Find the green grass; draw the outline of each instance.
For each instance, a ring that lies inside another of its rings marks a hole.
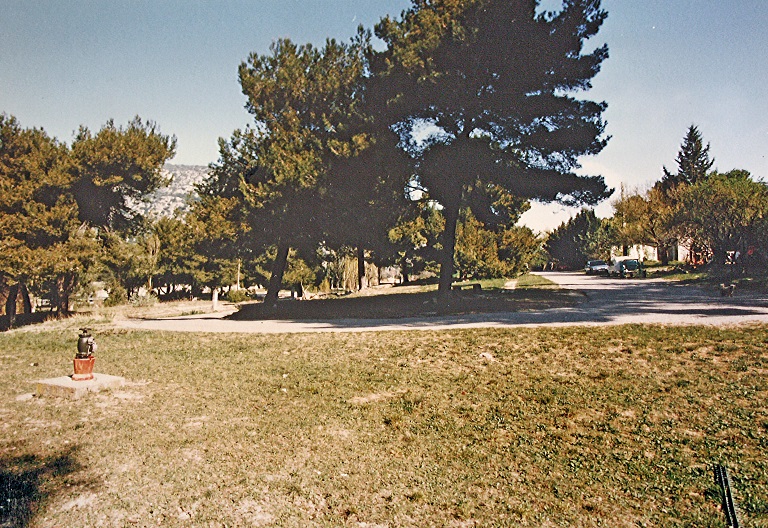
[[[119,330],[97,321],[97,371],[127,377],[127,387],[76,401],[21,397],[33,390],[32,380],[68,374],[77,338],[76,328],[65,322],[0,335],[0,395],[0,526],[11,506],[27,512],[30,526],[725,526],[710,465],[728,463],[745,525],[768,527],[768,380],[768,328],[628,327],[282,335],[278,336],[160,333]]]
[[[690,272],[676,271],[660,271],[649,270],[647,276],[651,278],[661,278],[669,281],[692,284],[701,283],[707,283],[709,278],[709,274],[703,271],[694,271]]]
[[[527,274],[520,276],[517,280],[517,289],[556,289],[560,287],[557,284],[541,276],[532,274]]]
[[[735,269],[729,270],[719,270],[711,267],[700,268],[696,270],[684,269],[688,267],[676,261],[668,266],[655,265],[647,267],[648,277],[659,278],[683,284],[698,285],[705,287],[715,287],[722,283],[734,283],[738,291],[760,293],[768,292],[768,279],[762,269],[743,270],[744,272]]]

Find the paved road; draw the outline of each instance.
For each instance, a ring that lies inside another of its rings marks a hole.
[[[562,287],[580,291],[586,296],[587,300],[574,308],[560,311],[561,323],[606,324],[646,323],[728,325],[748,323],[768,323],[768,295],[749,294],[736,290],[733,297],[722,297],[718,288],[685,285],[660,279],[636,280],[587,276],[581,273],[547,273],[542,274]]]
[[[697,324],[722,326],[752,323],[768,323],[768,296],[747,295],[737,290],[733,298],[721,297],[716,290],[682,285],[660,280],[612,279],[575,273],[558,273],[540,274],[564,287],[583,294],[583,302],[572,307],[532,312],[479,314],[471,315],[379,320],[353,319],[321,321],[236,321],[223,319],[229,312],[162,319],[119,321],[120,326],[140,329],[178,331],[264,333],[328,332],[406,330],[435,330],[486,327],[520,327],[656,323],[676,325]]]

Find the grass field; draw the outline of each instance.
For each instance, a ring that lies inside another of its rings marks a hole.
[[[115,329],[106,323],[96,324],[97,371],[122,376],[130,382],[124,388],[75,401],[30,397],[34,380],[70,373],[80,319],[0,334],[0,526],[60,527],[79,526],[347,526],[359,527],[438,526],[683,526],[722,527],[724,522],[710,467],[719,461],[729,465],[743,522],[749,527],[768,527],[768,351],[768,328],[628,327],[284,335],[274,336],[153,333]]]

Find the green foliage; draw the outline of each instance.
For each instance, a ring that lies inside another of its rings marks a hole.
[[[253,203],[261,213],[274,214],[274,235],[292,239],[300,238],[299,225],[304,232],[313,225],[310,202],[300,200],[314,197],[322,187],[330,159],[350,157],[366,146],[367,138],[350,130],[349,121],[356,112],[356,92],[364,67],[363,55],[368,43],[362,38],[348,45],[329,40],[321,50],[309,45],[297,46],[289,40],[278,40],[271,48],[271,54],[262,56],[252,54],[239,70],[243,92],[248,98],[247,108],[256,121],[257,131],[251,134],[252,141],[242,144],[251,164],[243,175],[249,185],[247,190]],[[214,171],[225,170],[226,166],[221,163],[214,166]]]
[[[148,247],[143,237],[127,239],[115,232],[109,231],[102,234],[102,240],[104,252],[100,260],[102,268],[103,278],[108,282],[119,285],[126,291],[129,298],[138,293],[139,289],[148,284],[148,269],[152,258],[147,252]]]
[[[470,210],[465,210],[457,228],[455,257],[456,265],[460,280],[471,278],[498,278],[506,275],[506,270],[498,256],[497,236],[492,231],[484,229],[482,225],[472,214]]]
[[[674,200],[670,198],[670,194],[657,185],[650,189],[645,194],[635,193],[625,195],[622,191],[622,196],[613,203],[615,214],[609,224],[614,240],[614,245],[627,246],[638,244],[644,244],[656,247],[661,261],[666,265],[668,261],[668,249],[677,243],[679,234],[676,229],[674,219],[677,206]]]
[[[281,285],[290,245],[308,254],[316,248],[331,222],[333,207],[321,203],[346,194],[331,192],[330,166],[357,155],[371,144],[371,137],[358,127],[363,121],[359,108],[363,91],[360,85],[367,67],[365,58],[369,51],[369,35],[361,32],[347,45],[329,39],[321,50],[310,45],[297,46],[287,39],[276,41],[268,55],[252,55],[239,68],[241,86],[248,100],[247,107],[255,120],[255,128],[235,132],[231,141],[220,143],[221,158],[212,168],[213,176],[226,193],[222,197],[237,200],[224,206],[230,214],[223,217],[237,226],[245,222],[250,230],[247,247],[257,253],[276,243],[279,249],[273,264],[268,297],[274,300]]]
[[[369,132],[369,146],[354,156],[333,160],[328,172],[328,183],[324,197],[317,205],[323,216],[329,220],[324,229],[324,245],[339,250],[346,247],[368,250],[369,258],[380,264],[391,263],[396,257],[400,248],[388,236],[389,229],[405,219],[418,214],[419,203],[409,199],[404,191],[412,174],[412,159],[397,144],[398,138],[389,130]]]
[[[705,179],[679,189],[677,196],[680,206],[675,217],[675,222],[681,237],[699,242],[713,258],[713,262],[718,266],[724,265],[727,251],[738,251],[747,259],[749,248],[764,247],[768,240],[765,233],[768,225],[768,186],[762,181],[754,181],[746,170],[734,170],[727,173],[712,173]]]
[[[462,217],[457,230],[456,253],[456,266],[460,279],[471,278],[497,278],[515,276],[529,267],[542,244],[528,227],[513,227],[495,231],[485,228],[483,224],[476,219],[471,210],[462,211]]]
[[[152,281],[153,277],[158,271],[158,264],[160,259],[161,249],[161,242],[158,236],[150,229],[141,234],[137,241],[140,247],[139,257],[135,262],[133,266],[133,271],[138,275],[144,277],[148,289],[151,290],[153,285]]]
[[[111,120],[94,136],[86,127],[81,127],[71,147],[71,171],[73,178],[72,190],[79,206],[79,216],[81,220],[95,226],[121,230],[139,227],[141,221],[130,209],[131,204],[142,200],[153,191],[167,183],[160,172],[164,163],[175,155],[176,139],[162,134],[153,122],[143,122],[137,115],[126,127],[118,126]]]
[[[77,229],[77,205],[67,191],[69,179],[66,173],[66,147],[51,138],[41,129],[23,129],[14,117],[0,114],[0,273],[12,280],[24,280],[50,272],[55,267],[57,258],[63,256],[70,237]]]
[[[82,126],[70,149],[48,137],[43,130],[21,128],[16,119],[2,114],[0,118],[0,274],[6,282],[31,281],[38,289],[45,284],[54,290],[51,296],[60,313],[68,310],[70,296],[83,280],[92,278],[98,263],[127,291],[136,291],[141,284],[150,284],[159,262],[160,242],[129,210],[129,206],[164,184],[160,171],[164,162],[173,155],[176,140],[160,134],[153,123],[144,124],[137,116],[126,128],[116,127],[111,120],[95,136]],[[126,237],[128,227],[134,238],[129,242]]]
[[[246,290],[240,290],[230,289],[226,295],[226,300],[233,303],[239,303],[248,301],[249,299],[248,295]]]
[[[111,286],[108,290],[109,296],[105,299],[104,304],[105,307],[110,307],[119,306],[128,303],[128,293],[124,287],[120,284],[114,281],[113,281]]]
[[[545,244],[545,248],[551,260],[555,261],[560,265],[570,269],[579,269],[583,266],[585,261],[592,257],[589,251],[591,246],[589,241],[600,237],[597,233],[602,228],[602,223],[596,216],[594,211],[585,209],[568,221],[563,223],[550,234]]]
[[[163,217],[154,222],[151,227],[152,234],[157,238],[159,245],[159,253],[153,278],[154,284],[163,297],[173,297],[177,295],[176,290],[177,286],[185,285],[195,285],[199,283],[199,271],[202,266],[202,256],[195,250],[193,232],[189,225],[179,218],[173,218]]]
[[[618,237],[616,225],[611,219],[596,219],[596,223],[579,238],[582,245],[582,252],[590,259],[610,260],[612,248],[617,244]]]
[[[289,255],[286,269],[283,280],[284,284],[291,286],[301,285],[304,286],[315,285],[318,281],[318,270],[313,268],[303,259],[299,257],[294,250]]]
[[[214,169],[210,178],[198,189],[202,192],[200,201],[192,204],[192,209],[185,219],[185,224],[174,228],[177,232],[178,259],[182,268],[189,266],[191,279],[194,283],[213,288],[235,283],[237,272],[237,262],[254,258],[258,250],[264,248],[264,240],[260,240],[258,245],[250,243],[257,226],[251,227],[249,213],[243,196],[231,180],[234,175],[226,173],[230,169],[220,170]]]
[[[204,237],[208,263],[243,255],[243,248],[256,256],[275,244],[278,250],[272,264],[269,295],[276,296],[291,246],[306,256],[322,244],[333,252],[348,246],[381,262],[392,262],[397,251],[404,266],[426,267],[438,249],[448,256],[452,269],[459,208],[466,203],[493,239],[527,208],[527,198],[562,199],[571,203],[595,203],[608,194],[602,178],[575,176],[578,156],[599,152],[605,144],[601,115],[605,105],[575,100],[566,94],[585,89],[607,55],[606,47],[582,54],[583,42],[595,34],[606,16],[597,2],[568,2],[561,12],[538,16],[534,2],[478,1],[415,3],[397,22],[386,18],[375,29],[388,48],[378,54],[370,47],[370,35],[361,30],[348,45],[329,40],[322,49],[279,39],[265,56],[253,54],[239,67],[240,82],[255,124],[220,143],[220,161],[212,166],[212,179],[203,186],[195,215],[207,226],[207,220],[234,236]],[[496,240],[497,253],[504,251],[507,264],[487,263],[481,273],[497,275],[507,265],[520,270],[530,251],[532,234],[519,231]],[[414,184],[443,205],[444,237],[436,241],[421,211],[408,204],[404,190]],[[433,125],[443,131],[440,141],[427,140],[427,149],[416,146],[410,133],[418,123]],[[397,130],[400,141],[420,160],[417,178],[389,129]],[[457,259],[473,267],[484,258],[474,250],[460,254]],[[216,241],[231,240],[233,252]],[[509,240],[523,245],[511,250]],[[483,247],[482,240],[469,245]]]
[[[293,287],[300,284],[305,287],[317,286],[322,281],[321,262],[317,256],[308,256],[300,254],[297,250],[291,248],[286,259],[286,266],[281,283],[281,287]],[[277,246],[272,246],[253,260],[246,263],[247,276],[246,280],[263,285],[269,281],[269,270],[277,256]],[[327,275],[330,266],[325,265]]]
[[[54,290],[53,301],[59,312],[67,312],[69,303],[69,296],[78,284],[78,279],[94,262],[98,254],[98,247],[93,233],[78,222],[78,206],[70,190],[71,178],[67,170],[70,162],[66,146],[49,137],[42,129],[23,129],[14,117],[0,114],[0,278],[10,283],[31,281],[52,286]]]
[[[708,172],[714,163],[709,157],[709,144],[705,148],[700,132],[691,125],[678,155],[678,173],[673,175],[665,168],[663,178],[645,193],[624,194],[614,202],[615,217],[609,219],[608,224],[613,233],[614,245],[646,244],[656,246],[662,266],[669,264],[668,249],[679,243],[686,246],[695,259],[712,262],[717,269],[724,266],[729,252],[744,255],[738,271],[757,271],[759,261],[766,259],[766,218],[768,214],[768,190],[763,180],[754,180],[747,171],[733,170],[727,173]]]
[[[537,266],[543,265],[547,260],[542,256],[543,250],[543,240],[533,232],[530,228],[523,226],[514,226],[504,230],[501,234],[501,241],[499,251],[499,258],[507,265],[507,276],[514,276],[527,271]]]
[[[401,219],[388,233],[389,239],[399,250],[399,263],[403,279],[405,283],[409,282],[409,275],[421,273],[426,270],[436,270],[436,262],[441,248],[440,237],[445,229],[445,220],[441,211],[428,201],[422,201],[409,215]]]

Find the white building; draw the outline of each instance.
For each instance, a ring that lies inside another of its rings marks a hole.
[[[662,261],[659,257],[657,248],[653,246],[637,244],[629,247],[626,255],[624,255],[624,250],[620,247],[614,247],[611,253],[612,257],[617,256],[629,256],[644,261],[648,260],[655,261]],[[668,249],[668,259],[670,262],[675,261],[685,261],[689,260],[689,252],[687,248],[679,244]]]

